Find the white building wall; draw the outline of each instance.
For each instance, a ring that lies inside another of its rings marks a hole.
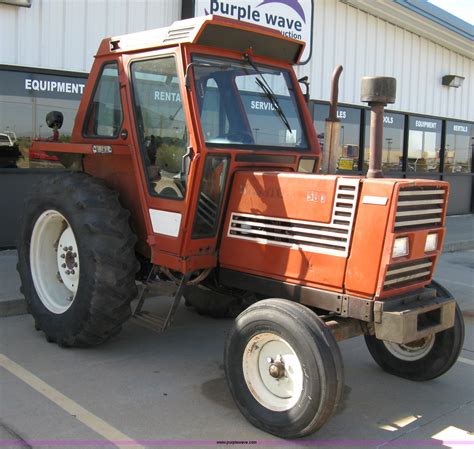
[[[105,37],[167,26],[181,17],[181,0],[34,0],[30,9],[0,4],[0,64],[10,64],[88,72],[92,65],[94,56],[101,40]]]
[[[297,71],[301,75],[310,75],[311,84],[311,99],[329,100],[331,76],[336,64],[342,64],[344,69],[340,82],[339,102],[360,104],[360,79],[364,76],[385,75],[397,78],[397,102],[389,108],[404,111],[474,121],[474,44],[472,59],[447,49],[436,43],[340,1],[336,0],[315,0],[312,60],[308,64]],[[441,84],[442,77],[448,74],[462,75],[466,78],[461,88],[449,88]]]
[[[474,59],[463,56],[434,42],[374,16],[338,0],[315,0],[312,60],[307,65],[298,69],[299,75],[308,74],[311,81],[311,99],[329,100],[331,75],[335,66],[340,63],[344,66],[340,89],[340,103],[360,104],[360,78],[365,75],[384,75],[397,77],[397,102],[390,108],[405,111],[474,121]],[[180,18],[182,0],[33,0],[31,8],[21,8],[0,4],[0,64],[10,64],[89,72],[100,41],[103,37],[165,26]],[[442,86],[441,77],[447,74],[465,75],[464,85],[458,89]]]

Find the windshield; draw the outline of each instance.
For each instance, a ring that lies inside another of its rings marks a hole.
[[[201,56],[194,56],[192,65],[203,133],[207,144],[211,146],[231,145],[233,147],[278,147],[299,150],[307,149],[307,141],[295,96],[292,82],[289,71],[256,64],[251,61],[242,61]]]

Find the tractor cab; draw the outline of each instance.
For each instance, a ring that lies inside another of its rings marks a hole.
[[[315,172],[318,166],[319,148],[309,111],[292,67],[300,58],[305,44],[266,28],[215,16],[179,21],[167,28],[104,39],[99,48],[76,120],[71,139],[80,154],[76,158],[85,171],[104,180],[121,192],[121,199],[126,207],[133,211],[134,223],[139,239],[138,249],[155,264],[167,266],[181,272],[212,267],[217,264],[216,249],[218,230],[222,224],[223,200],[227,194],[234,173],[247,167],[269,170]]]

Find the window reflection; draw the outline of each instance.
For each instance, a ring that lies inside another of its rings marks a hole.
[[[118,67],[117,63],[106,63],[103,68],[98,82],[96,86],[94,96],[89,106],[83,130],[85,136],[92,137],[117,137],[120,130],[123,116],[120,95],[120,87],[118,75]]]
[[[0,168],[27,168],[29,165],[28,149],[33,135],[32,113],[33,109],[31,101],[20,97],[0,96],[0,134],[4,135],[4,141],[0,147]],[[5,137],[8,142],[5,142]]]
[[[472,144],[474,132],[474,125],[467,123],[447,121],[446,126],[446,139],[444,161],[444,171],[450,173],[471,173],[472,153],[473,149]]]
[[[403,150],[404,121],[404,115],[395,113],[385,112],[383,122],[382,166],[384,172],[402,171]],[[370,154],[370,111],[365,111],[365,140],[364,163],[364,170],[368,170]]]
[[[360,118],[361,110],[356,108],[338,107],[337,112],[337,117],[341,122],[339,147],[336,149],[337,155],[337,171],[354,171],[359,170],[359,152],[360,130]],[[323,154],[323,158],[326,157],[325,152],[327,149],[327,144],[325,140],[325,121],[329,113],[329,105],[321,104],[315,104],[314,107],[313,117],[314,123]]]
[[[60,132],[60,141],[69,141],[80,100],[86,82],[85,78],[5,70],[0,70],[0,168],[59,168],[63,167],[55,156],[50,156],[43,152],[30,152],[29,148],[33,139],[47,139],[52,136],[52,132],[47,126],[45,120],[46,114],[54,109],[62,112],[64,116],[64,122]]]
[[[236,148],[247,146],[282,147],[288,149],[307,149],[307,144],[305,131],[295,99],[291,93],[293,89],[291,77],[288,71],[265,66],[253,67],[249,62],[208,57],[197,55],[193,57],[195,85],[203,132],[207,145],[214,146],[230,145]]]
[[[408,147],[407,172],[435,172],[439,171],[439,158],[441,138],[441,120],[437,120],[423,117],[414,116],[409,119],[409,140]]]

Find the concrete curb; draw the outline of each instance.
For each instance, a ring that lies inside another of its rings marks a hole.
[[[27,313],[26,302],[24,298],[17,298],[19,299],[14,299],[0,300],[0,317],[5,317],[17,315],[22,315]]]

